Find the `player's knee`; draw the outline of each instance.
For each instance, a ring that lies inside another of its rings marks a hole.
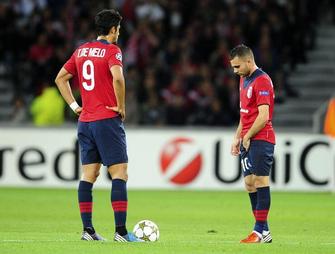
[[[93,183],[96,181],[100,173],[99,171],[92,171],[90,172],[84,172],[82,176],[82,180],[87,181]]]
[[[119,172],[117,173],[111,174],[112,179],[121,179],[125,181],[129,180],[128,179],[128,174],[123,172]]]
[[[258,188],[269,186],[269,177],[265,176],[258,176],[256,177],[255,178],[255,187]]]
[[[128,180],[128,175],[126,172],[125,174],[121,174],[118,178],[119,178],[127,182]]]
[[[87,182],[94,183],[95,183],[96,179],[97,181],[97,176],[93,175],[89,175],[85,174],[82,176],[82,180]]]
[[[246,181],[245,185],[245,189],[249,192],[255,192],[256,190],[256,188],[254,184],[248,183]]]
[[[119,176],[117,177],[123,180],[126,181],[128,180],[128,177],[127,170],[120,170],[117,175]]]
[[[120,179],[125,181],[126,183],[128,180],[128,176],[120,176],[119,175],[112,177],[113,181],[115,179]]]
[[[121,179],[127,181],[128,179],[127,168],[127,164],[119,164],[111,166],[108,169],[108,171],[113,179]]]
[[[253,178],[254,177],[248,176],[244,178],[245,188],[248,192],[254,192],[256,190],[255,185]]]

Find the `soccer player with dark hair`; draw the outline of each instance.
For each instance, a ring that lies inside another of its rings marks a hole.
[[[273,159],[275,140],[275,134],[272,125],[272,119],[274,103],[274,94],[273,85],[270,77],[263,71],[257,67],[252,50],[248,47],[244,45],[239,45],[230,51],[231,65],[235,74],[240,75],[240,121],[233,140],[231,148],[231,154],[235,156],[240,155],[240,159],[243,171],[245,186],[248,191],[254,216],[256,221],[253,231],[249,236],[241,241],[241,243],[258,243],[263,242],[268,243],[272,242],[267,220],[270,207],[270,198],[269,175],[273,163]]]
[[[75,113],[79,115],[78,128],[78,139],[80,147],[82,167],[82,177],[78,189],[78,199],[83,227],[82,240],[104,240],[94,229],[92,221],[92,209],[93,205],[92,188],[99,174],[101,163],[106,166],[112,178],[111,199],[111,204],[114,211],[115,225],[116,226],[114,240],[121,242],[142,242],[126,229],[127,203],[127,190],[126,183],[128,178],[127,171],[128,155],[127,157],[126,137],[123,122],[125,118],[125,82],[123,74],[122,55],[121,51],[116,44],[119,35],[121,16],[116,10],[103,10],[96,15],[95,20],[97,35],[97,40],[85,43],[77,48],[70,58],[59,71],[55,81],[64,99]],[[82,107],[78,105],[73,96],[69,80],[75,76],[79,79]]]

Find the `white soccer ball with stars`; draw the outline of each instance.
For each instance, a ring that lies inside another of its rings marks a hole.
[[[153,242],[158,240],[159,238],[159,230],[157,225],[153,222],[149,220],[143,220],[139,222],[134,226],[133,232],[135,235],[137,237],[145,241]]]

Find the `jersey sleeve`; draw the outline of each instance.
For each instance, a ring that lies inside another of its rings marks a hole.
[[[114,47],[111,51],[108,61],[109,68],[110,68],[114,65],[118,65],[122,67],[123,67],[122,60],[122,54],[121,50],[117,47]]]
[[[262,105],[270,105],[271,103],[271,96],[273,96],[273,87],[271,81],[265,78],[260,78],[262,79],[257,80],[257,83],[255,87],[255,93],[257,106]]]
[[[70,73],[71,73],[73,76],[77,74],[76,66],[75,61],[75,53],[73,53],[69,60],[65,63],[63,67]]]

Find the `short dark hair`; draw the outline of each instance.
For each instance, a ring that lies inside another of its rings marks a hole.
[[[254,56],[252,50],[250,48],[243,44],[241,44],[233,48],[230,52],[230,58],[232,59],[236,57],[242,57],[251,56],[253,58]]]
[[[119,12],[113,9],[107,10],[109,9],[107,9],[100,11],[95,17],[95,26],[98,37],[100,35],[107,35],[112,27],[116,27],[119,26],[122,19],[122,17]]]

